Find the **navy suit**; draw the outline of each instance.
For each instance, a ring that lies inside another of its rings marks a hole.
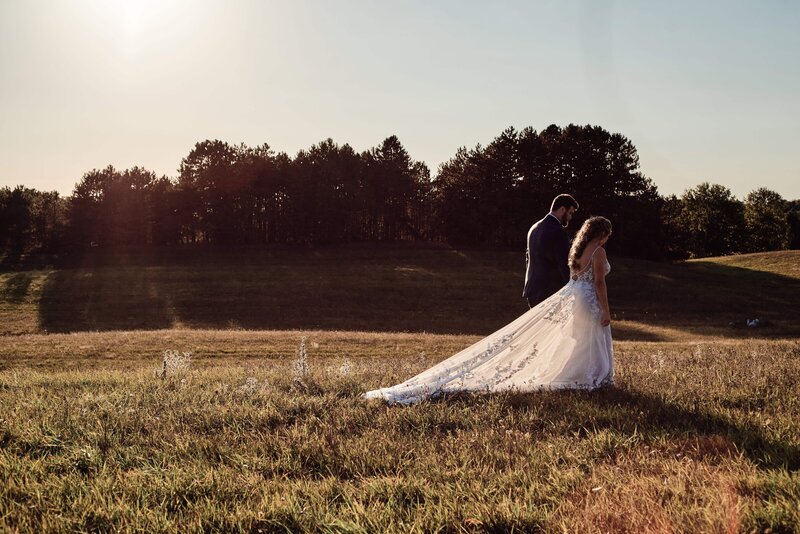
[[[570,246],[569,240],[565,230],[556,217],[549,214],[530,228],[527,238],[527,267],[523,297],[527,299],[531,308],[555,293],[569,281],[568,257]]]

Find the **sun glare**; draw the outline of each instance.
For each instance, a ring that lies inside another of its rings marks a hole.
[[[121,12],[123,23],[129,30],[136,31],[139,27],[145,14],[147,13],[147,8],[152,6],[148,6],[146,3],[139,0],[121,0]]]
[[[104,0],[83,2],[83,16],[95,22],[107,25],[112,29],[130,34],[135,34],[146,30],[151,26],[157,26],[166,20],[170,19],[174,20],[179,13],[183,19],[195,10],[187,9],[192,5],[185,2],[167,2],[156,0]]]
[[[116,6],[117,15],[126,33],[130,36],[134,36],[145,30],[150,24],[158,22],[158,16],[162,6],[162,3],[156,0],[116,0]]]
[[[82,23],[91,28],[91,32],[101,37],[104,42],[121,53],[130,60],[140,57],[145,57],[150,53],[166,47],[184,38],[194,25],[198,24],[205,12],[202,6],[183,1],[133,0],[85,0],[81,3],[75,2],[75,14],[79,16]]]

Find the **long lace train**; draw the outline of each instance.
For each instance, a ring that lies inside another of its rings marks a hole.
[[[421,373],[398,385],[366,392],[364,398],[384,398],[387,402],[409,404],[449,392],[467,392],[530,391],[540,389],[592,389],[613,383],[614,375],[611,329],[600,325],[600,308],[593,282],[592,270],[589,269],[572,280],[559,291],[509,324],[476,343]]]

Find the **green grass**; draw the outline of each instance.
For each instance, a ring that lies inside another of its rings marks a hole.
[[[0,531],[179,531],[458,532],[462,531],[629,532],[800,532],[800,345],[795,307],[800,298],[799,253],[787,252],[665,264],[612,258],[611,293],[618,386],[598,391],[452,397],[405,408],[360,400],[363,391],[400,382],[461,349],[526,310],[520,297],[522,257],[517,253],[393,247],[346,247],[316,250],[275,250],[227,255],[194,251],[168,257],[87,257],[84,264],[65,269],[5,270],[0,280]],[[191,367],[161,375],[164,350],[192,352]],[[301,338],[306,337],[311,373],[295,383],[292,368]],[[770,320],[771,327],[732,328],[728,323],[754,317]]]
[[[770,252],[747,254],[692,260],[689,264],[707,264],[744,269],[761,272],[772,273],[784,277],[800,279],[800,251],[795,250],[791,251]]]

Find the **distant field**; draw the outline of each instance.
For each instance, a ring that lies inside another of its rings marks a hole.
[[[312,250],[296,249],[231,253],[192,251],[160,258],[140,255],[120,257],[87,256],[82,263],[72,268],[11,271],[0,271],[0,334],[184,328],[219,329],[312,329],[487,334],[526,310],[521,294],[524,260],[522,253],[503,251],[477,251],[406,247],[351,246]],[[611,257],[610,297],[617,339],[684,340],[702,336],[791,337],[800,335],[800,322],[795,314],[800,297],[800,250],[669,264]],[[753,318],[767,319],[770,326],[753,329],[731,327]]]
[[[770,273],[785,277],[800,279],[800,250],[787,251],[747,254],[692,260],[688,263],[695,264],[712,264],[718,266],[726,266],[732,268],[746,269],[761,272]]]

